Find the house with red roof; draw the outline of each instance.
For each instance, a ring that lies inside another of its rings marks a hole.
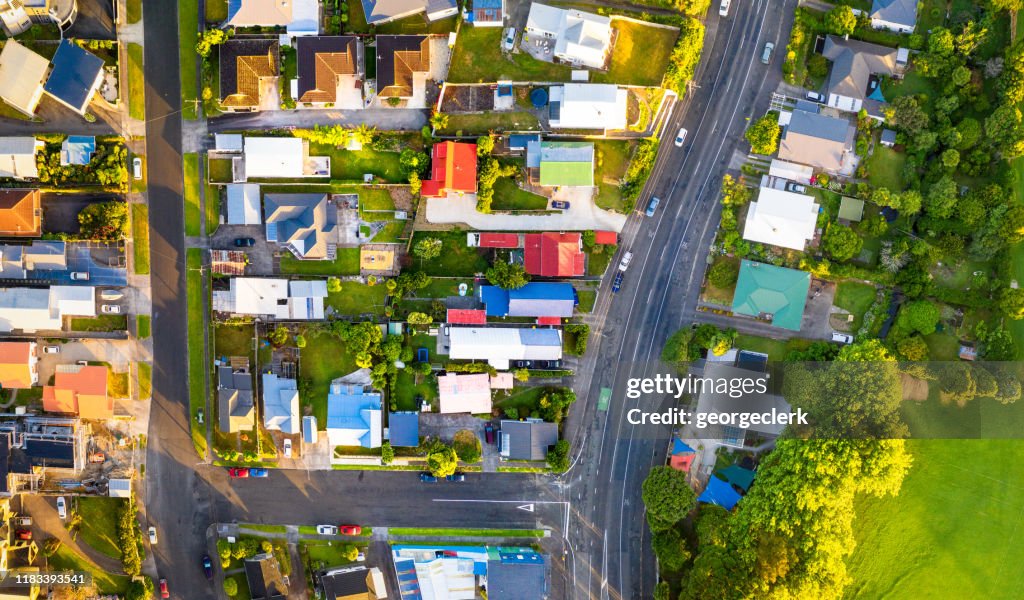
[[[527,273],[543,277],[574,277],[583,276],[585,271],[585,257],[582,247],[582,236],[579,232],[567,233],[545,232],[525,235],[524,266]]]
[[[446,197],[450,193],[463,194],[476,192],[477,174],[477,148],[475,144],[446,141],[434,145],[432,151],[432,171],[431,178],[422,182],[421,195],[425,197]]]
[[[85,419],[108,419],[113,417],[113,401],[108,394],[107,383],[107,366],[85,366],[77,365],[57,365],[53,386],[44,386],[42,399],[44,410],[51,412],[75,414]]]
[[[27,389],[38,382],[36,342],[0,342],[0,389]]]

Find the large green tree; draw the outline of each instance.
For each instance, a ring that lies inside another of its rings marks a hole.
[[[751,145],[751,150],[756,154],[770,155],[775,153],[778,148],[778,142],[780,134],[780,128],[778,124],[778,113],[770,112],[754,122],[745,132],[745,137]]]
[[[530,277],[525,271],[523,265],[516,263],[510,263],[499,258],[492,265],[486,272],[487,279],[491,284],[504,289],[517,289],[523,287],[530,281]]]
[[[696,504],[696,496],[688,482],[686,473],[664,466],[659,466],[652,469],[642,484],[642,497],[646,510],[647,520],[651,530],[656,532],[668,530],[686,517]]]
[[[830,224],[824,236],[822,244],[823,249],[834,259],[838,261],[843,261],[851,259],[859,254],[863,246],[863,240],[849,227],[837,224]]]

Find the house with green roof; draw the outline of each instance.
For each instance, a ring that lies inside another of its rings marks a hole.
[[[570,186],[592,187],[594,183],[594,147],[592,143],[582,142],[536,141],[527,142],[527,165],[531,181],[545,187]]]
[[[795,331],[800,330],[811,277],[808,272],[745,260],[742,260],[733,301],[732,311],[737,314],[766,319],[775,326]]]

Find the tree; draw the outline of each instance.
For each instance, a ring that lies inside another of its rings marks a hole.
[[[409,147],[401,152],[399,159],[400,169],[407,178],[410,174],[415,173],[421,177],[426,174],[429,164],[429,157],[424,153],[418,152]]]
[[[1024,9],[1024,0],[990,0],[991,7],[996,10],[1017,11]]]
[[[267,334],[267,339],[273,346],[278,347],[284,346],[288,341],[290,337],[290,333],[287,327],[283,326],[279,326]]]
[[[925,197],[924,208],[928,215],[937,218],[944,219],[950,217],[957,199],[957,189],[956,182],[948,175],[944,175],[930,187]]]
[[[329,293],[336,293],[340,292],[342,287],[341,280],[337,277],[328,277],[327,284],[327,288]]]
[[[295,346],[300,349],[305,348],[307,344],[307,341],[304,335],[299,334],[295,336]]]
[[[446,477],[455,473],[458,463],[458,456],[453,448],[441,444],[427,455],[427,460],[428,468],[435,477]]]
[[[651,530],[655,532],[668,530],[687,516],[696,505],[695,493],[688,483],[686,473],[664,466],[659,466],[652,469],[642,484],[642,497],[646,510],[647,520]]]
[[[999,295],[997,301],[998,308],[1010,319],[1017,320],[1024,318],[1024,288],[1011,288],[1007,287],[1002,290]]]
[[[453,440],[453,447],[459,460],[464,463],[475,463],[479,461],[481,457],[482,448],[480,440],[474,432],[469,430],[461,430],[455,433]]]
[[[195,46],[196,53],[201,57],[206,58],[211,54],[213,47],[221,44],[227,40],[228,36],[226,30],[216,28],[206,30],[201,33]]]
[[[956,169],[960,162],[960,154],[958,150],[950,148],[942,152],[940,159],[943,165],[947,170],[952,171]]]
[[[778,147],[778,143],[780,132],[777,113],[773,112],[769,112],[768,114],[754,122],[746,131],[744,135],[750,144],[752,152],[756,154],[770,155],[775,153]]]
[[[407,320],[410,325],[428,325],[432,323],[433,319],[431,316],[421,312],[412,312],[408,314]]]
[[[939,308],[932,302],[927,300],[917,300],[906,304],[901,308],[897,320],[897,326],[912,332],[917,332],[924,336],[934,333],[940,318]]]
[[[546,459],[549,466],[553,472],[559,473],[563,473],[569,468],[570,450],[570,446],[567,440],[562,439],[557,442],[548,449]]]
[[[513,264],[498,258],[486,272],[486,278],[490,283],[503,289],[517,289],[522,287],[530,281],[530,278],[522,264]]]
[[[413,254],[422,260],[431,260],[440,256],[442,250],[443,244],[440,239],[432,237],[427,237],[418,241],[413,248]]]
[[[838,261],[843,261],[851,259],[859,254],[863,245],[863,240],[849,227],[837,224],[830,224],[824,236],[822,247],[832,258]]]
[[[235,597],[238,593],[238,586],[237,581],[233,578],[225,578],[223,584],[223,588],[226,595],[230,597]]]
[[[919,191],[913,190],[908,190],[903,192],[899,196],[899,206],[894,207],[907,216],[917,214],[921,210],[923,199]]]
[[[841,36],[848,35],[854,32],[857,24],[857,20],[850,7],[845,5],[839,5],[830,10],[824,17],[824,25],[827,31],[832,34]]]
[[[477,149],[477,155],[480,157],[490,156],[493,151],[495,144],[494,137],[490,135],[479,136],[476,141]]]
[[[675,527],[664,530],[654,532],[652,538],[652,546],[660,567],[670,572],[680,571],[691,557],[690,553],[686,546],[685,541]]]
[[[513,375],[515,380],[523,382],[529,381],[530,375],[529,369],[525,368],[520,368],[513,371]]]
[[[654,600],[671,600],[670,592],[671,593],[669,582],[665,581],[660,581],[656,586],[654,590]]]
[[[900,340],[897,344],[897,352],[906,360],[916,362],[922,362],[928,360],[929,349],[922,337],[915,335]]]
[[[709,271],[708,276],[709,282],[716,287],[721,289],[728,288],[736,283],[738,278],[739,268],[738,263],[732,260],[721,260],[713,265]]]
[[[122,201],[109,201],[89,204],[77,216],[80,227],[80,234],[83,239],[101,241],[119,241],[128,237],[130,221],[129,217],[128,204]]]
[[[910,135],[914,135],[926,129],[929,125],[930,119],[928,115],[914,96],[901,96],[892,101],[887,111],[893,125]]]
[[[1015,105],[1005,104],[996,108],[985,120],[984,128],[986,137],[994,145],[1007,157],[1013,157],[1020,154],[1022,141],[1021,131],[1022,125],[1022,113]]]
[[[444,113],[436,112],[430,116],[430,123],[433,128],[437,130],[446,129],[449,123],[449,116]]]

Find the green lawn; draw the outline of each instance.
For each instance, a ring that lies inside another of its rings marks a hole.
[[[102,594],[123,594],[130,583],[130,578],[125,575],[115,575],[103,571],[94,563],[63,545],[47,560],[50,571],[66,571],[87,572],[91,575],[98,592]]]
[[[133,254],[134,270],[136,274],[150,274],[150,254],[149,231],[148,205],[133,203],[131,207],[132,232],[133,240]]]
[[[126,330],[128,325],[127,320],[127,316],[123,314],[100,314],[95,317],[80,317],[71,319],[71,330],[78,331],[109,332]]]
[[[1018,243],[1009,251],[1011,270],[1011,276],[1020,283],[1024,283],[1024,243]],[[1015,176],[1013,189],[1018,203],[1024,203],[1024,157],[1017,157],[1010,162]],[[1024,358],[1024,320],[1008,320],[1008,327],[1015,341],[1019,358]],[[1020,23],[1024,22],[1024,18],[1020,18],[1018,24],[1018,28],[1024,27]]]
[[[717,304],[724,306],[731,307],[735,293],[735,283],[727,287],[720,288],[708,281],[700,298],[705,302]],[[714,263],[716,265],[723,262],[730,262],[735,264],[739,269],[739,259],[732,257],[721,255],[715,258]]]
[[[206,426],[198,424],[196,417],[198,410],[206,410],[206,380],[207,366],[205,360],[204,324],[203,314],[206,309],[206,300],[203,295],[202,254],[203,250],[198,248],[187,248],[186,275],[188,318],[188,338],[189,354],[188,359],[189,395],[191,422],[191,430],[193,442],[200,457],[205,458],[207,448],[206,437]],[[207,419],[213,415],[207,414]]]
[[[138,381],[138,399],[144,399],[150,398],[152,394],[152,364],[145,362],[137,362],[136,365]]]
[[[197,55],[195,49],[198,34],[199,20],[198,0],[178,0],[179,59],[181,74],[182,117],[191,120],[197,118],[197,109],[194,104],[195,99],[199,98],[198,89]]]
[[[126,501],[119,498],[95,497],[83,496],[78,498],[76,509],[82,517],[82,525],[79,533],[80,540],[99,552],[106,555],[119,560],[121,556],[117,531],[117,514]]]
[[[207,23],[219,23],[227,19],[228,13],[228,0],[206,0],[205,5],[205,19]]]
[[[874,148],[873,154],[866,160],[869,183],[874,187],[883,187],[895,192],[904,190],[904,184],[902,174],[906,158],[904,154],[878,144]]]
[[[403,237],[407,222],[404,220],[396,220],[387,223],[383,228],[374,235],[371,241],[378,243],[395,243],[402,239],[408,239]]]
[[[626,173],[636,142],[632,141],[599,140],[595,144],[595,180],[599,189],[595,203],[601,208],[624,212],[625,206],[619,183]]]
[[[363,188],[358,191],[360,206],[360,211],[368,210],[372,211],[376,210],[393,211],[395,208],[394,200],[388,190],[384,188]]]
[[[588,253],[587,267],[586,270],[588,275],[602,275],[606,272],[613,257],[611,252],[604,251],[599,253]]]
[[[149,338],[151,334],[151,317],[148,315],[137,315],[136,320],[137,327],[136,330],[136,337],[141,340]]]
[[[254,329],[252,325],[231,325],[219,324],[214,327],[213,336],[215,356],[220,357],[240,356],[249,358],[251,363],[255,361],[255,348]]]
[[[373,313],[381,316],[384,311],[384,303],[387,293],[385,286],[381,284],[370,286],[354,281],[341,281],[341,291],[330,293],[325,304],[334,308],[340,315],[349,316],[354,316],[366,313]]]
[[[449,296],[457,296],[458,292],[459,284],[464,283],[468,286],[467,295],[473,294],[474,290],[474,280],[466,278],[452,278],[434,277],[428,285],[424,288],[415,292],[415,297],[420,298],[445,298]]]
[[[142,0],[127,0],[126,4],[127,22],[130,24],[134,24],[140,21],[142,17]]]
[[[222,187],[208,183],[204,183],[205,191],[204,197],[205,207],[205,226],[207,235],[211,235],[219,228],[220,222],[220,217],[221,197]]]
[[[897,498],[861,499],[856,503],[857,518],[854,525],[856,549],[847,562],[853,582],[847,591],[846,598],[886,598],[892,600],[919,598],[1013,598],[1024,585],[1024,571],[1018,567],[1024,559],[1024,538],[1019,534],[1020,518],[1024,511],[1024,461],[1015,459],[1021,454],[1021,440],[969,439],[919,439],[906,442],[915,460]],[[953,408],[958,412],[974,412]]]
[[[416,383],[417,376],[408,369],[402,369],[398,374],[395,386],[391,391],[389,402],[395,405],[398,411],[419,411],[419,406],[416,400],[418,395],[428,402],[434,401],[438,395],[436,381],[426,379],[422,377],[418,377],[420,383]],[[426,347],[433,349],[433,344]]]
[[[936,93],[932,80],[921,75],[920,72],[913,68],[906,73],[906,76],[901,80],[884,79],[882,85],[882,92],[887,101],[891,102],[896,98],[902,96],[923,94],[927,95],[930,101],[935,99]]]
[[[184,184],[184,202],[185,236],[197,236],[201,234],[200,190],[199,155],[195,153],[188,153],[183,156]]]
[[[312,413],[317,419],[320,428],[326,427],[327,397],[329,386],[332,380],[356,370],[355,358],[347,352],[345,345],[336,337],[327,333],[316,336],[308,336],[307,345],[300,353],[300,377],[310,381],[310,396],[300,398],[303,405],[312,406]]]
[[[545,387],[524,387],[513,389],[511,394],[506,395],[501,392],[496,393],[494,405],[502,409],[515,408],[519,411],[519,417],[528,417],[529,413],[536,409],[541,397],[545,392]]]
[[[512,55],[501,52],[503,28],[489,28],[464,27],[460,30],[452,56],[448,79],[454,83],[491,83],[502,80],[547,82],[548,81],[569,81],[572,69],[568,66],[555,64],[538,60],[522,52]]]
[[[738,349],[764,353],[768,355],[770,360],[775,361],[782,361],[790,351],[805,349],[811,341],[802,339],[780,340],[755,336],[744,334],[740,334],[734,343],[734,347]]]
[[[853,314],[855,318],[851,327],[852,331],[856,331],[860,327],[863,316],[873,303],[877,294],[874,286],[862,283],[850,281],[843,281],[838,284],[837,291],[833,304],[848,311]]]
[[[647,86],[660,86],[672,51],[679,34],[678,30],[673,30],[650,26],[620,19],[612,20],[612,27],[618,35],[612,50],[611,64],[607,73],[595,73],[593,79],[597,82],[603,82]]]
[[[959,340],[956,336],[949,332],[936,332],[924,337],[925,342],[929,349],[929,360],[936,361],[953,361],[958,359],[959,349]]]
[[[544,197],[522,189],[510,178],[502,177],[497,180],[494,187],[494,195],[492,205],[492,210],[543,210],[547,208],[548,199]]]
[[[445,134],[461,134],[465,135],[478,134],[484,134],[490,132],[519,131],[532,131],[540,129],[539,121],[534,114],[523,111],[514,111],[510,112],[494,112],[467,114],[450,114],[447,127],[438,132]]]
[[[299,542],[300,548],[300,553],[305,556],[307,561],[314,562],[322,561],[326,567],[342,566],[351,563],[343,557],[343,551],[348,544],[337,542],[305,540]]]
[[[441,254],[438,258],[426,261],[414,258],[412,270],[421,270],[430,275],[435,275],[453,277],[471,277],[477,273],[485,272],[489,266],[488,260],[479,248],[471,248],[466,245],[466,232],[458,230],[444,231],[416,232],[413,237],[413,247],[421,239],[428,237],[440,239],[443,243]]]
[[[323,276],[336,275],[357,275],[359,271],[359,248],[338,248],[336,259],[332,261],[306,260],[298,260],[288,253],[281,258],[280,267],[282,274],[307,275],[319,275]]]
[[[143,47],[135,43],[130,43],[127,48],[128,64],[129,110],[132,119],[145,120],[145,102],[144,90],[145,84],[143,68]]]
[[[594,290],[578,290],[579,304],[577,308],[578,311],[584,313],[588,313],[592,311],[597,297],[597,292]]]
[[[232,169],[232,161],[229,159],[210,159],[207,164],[208,171],[207,178],[209,182],[224,183],[232,183],[233,178]]]
[[[342,150],[333,146],[310,143],[310,156],[329,156],[331,160],[331,180],[362,182],[364,174],[372,174],[388,183],[400,183],[406,181],[401,171],[398,152],[379,152],[368,149],[356,151]]]

